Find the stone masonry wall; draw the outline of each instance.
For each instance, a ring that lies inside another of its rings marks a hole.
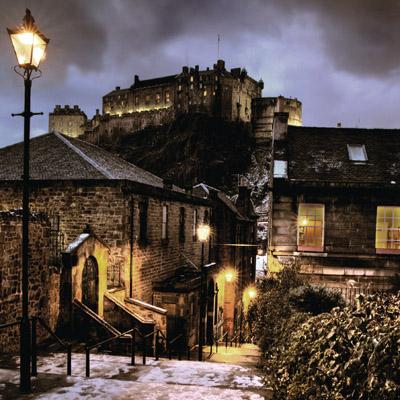
[[[109,287],[125,286],[128,295],[130,271],[130,235],[131,203],[133,198],[134,209],[133,230],[134,243],[133,260],[133,297],[146,302],[152,303],[152,284],[174,274],[175,269],[186,263],[185,255],[199,266],[201,255],[201,242],[193,240],[192,230],[193,226],[193,208],[198,209],[198,223],[203,221],[205,206],[147,196],[125,193],[122,186],[118,183],[109,184],[99,183],[95,186],[69,181],[59,182],[46,187],[33,187],[31,193],[31,210],[60,214],[60,229],[64,236],[64,247],[78,236],[89,223],[95,235],[110,247],[108,282]],[[0,203],[2,209],[20,207],[20,192],[15,185],[3,184],[0,188]],[[148,201],[147,244],[139,244],[139,201]],[[168,241],[161,241],[162,204],[168,205]],[[185,228],[185,243],[179,243],[179,210],[181,206],[185,208],[186,219]]]
[[[41,316],[54,330],[58,317],[58,307],[59,301],[58,297],[59,275],[49,268],[50,230],[50,224],[45,216],[37,214],[31,217],[30,229],[29,298],[29,310],[30,316]],[[21,256],[22,218],[20,212],[11,212],[1,211],[0,216],[0,324],[18,321],[21,317],[21,285],[22,261]],[[1,350],[12,351],[17,350],[19,342],[19,326],[0,330]],[[45,333],[39,330],[39,338],[43,338]]]

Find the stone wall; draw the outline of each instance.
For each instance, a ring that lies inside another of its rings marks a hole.
[[[128,194],[122,183],[108,181],[87,183],[76,181],[58,181],[53,183],[33,184],[31,192],[31,210],[49,212],[60,216],[60,230],[64,236],[64,244],[71,242],[81,233],[88,223],[91,227],[94,234],[110,248],[108,279],[108,287],[125,286],[128,295],[130,271],[130,228],[132,211],[131,206],[133,199],[133,237],[134,241],[133,256],[133,297],[151,304],[153,282],[162,280],[174,274],[176,268],[186,263],[185,255],[199,265],[201,256],[201,247],[200,242],[193,240],[192,230],[193,222],[193,209],[198,208],[200,222],[203,217],[206,206],[193,204],[188,196],[188,201],[182,201],[143,194]],[[20,190],[15,184],[3,183],[0,186],[0,203],[3,209],[20,207],[21,202]],[[147,242],[139,244],[139,204],[142,200],[148,203]],[[168,241],[162,241],[161,236],[162,205],[167,205],[169,210]],[[179,211],[182,206],[186,210],[185,243],[179,243]]]
[[[29,296],[29,316],[40,316],[54,329],[57,323],[59,308],[59,290],[59,275],[49,267],[50,241],[50,225],[48,220],[44,215],[36,214],[31,217],[30,230]],[[22,220],[21,211],[13,212],[1,211],[0,216],[0,324],[18,321],[21,317],[21,300],[22,296],[21,289],[22,262],[21,255]],[[2,350],[13,351],[17,350],[19,343],[19,326],[0,330],[0,342],[2,346]],[[45,333],[39,330],[39,338],[43,338]]]
[[[393,193],[380,193],[365,189],[352,190],[348,188],[335,189],[331,188],[306,189],[282,188],[275,184],[274,191],[272,230],[270,249],[277,259],[285,264],[289,254],[298,260],[302,268],[303,273],[308,275],[313,282],[325,284],[332,287],[345,288],[349,283],[377,289],[386,289],[394,284],[396,274],[400,274],[398,255],[376,255],[375,244],[376,215],[377,205],[389,205],[397,203],[397,196]],[[324,248],[322,252],[297,252],[297,216],[299,203],[325,204]]]
[[[150,126],[158,126],[170,123],[175,119],[175,111],[173,107],[167,107],[163,108],[155,109],[147,111],[127,113],[119,115],[104,115],[101,119],[98,130],[98,134],[102,135],[106,134],[110,135],[115,134],[136,132]]]

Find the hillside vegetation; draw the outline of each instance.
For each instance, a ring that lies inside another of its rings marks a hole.
[[[264,161],[259,162],[256,155],[260,150],[256,146],[251,134],[251,125],[238,122],[230,122],[200,114],[179,116],[172,124],[155,127],[150,127],[138,132],[123,135],[119,133],[106,137],[101,137],[99,145],[118,154],[125,159],[161,177],[168,178],[181,187],[190,187],[199,182],[204,182],[221,189],[230,194],[237,193],[238,175],[248,175],[254,188],[254,193],[262,199],[265,185]]]

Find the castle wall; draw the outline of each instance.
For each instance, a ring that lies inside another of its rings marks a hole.
[[[275,112],[285,112],[289,113],[288,125],[302,126],[302,103],[296,99],[288,99],[281,96],[278,97],[254,98],[252,104],[252,118],[254,137],[259,141],[272,140],[272,133],[273,121]]]
[[[50,225],[48,220],[43,214],[31,216],[29,233],[30,243],[29,276],[29,316],[41,316],[53,330],[56,326],[59,310],[59,274],[50,269],[49,258],[51,241],[50,234]],[[0,324],[17,321],[21,318],[22,312],[21,302],[22,298],[21,278],[22,274],[21,244],[22,238],[22,218],[21,213],[1,211],[0,216]],[[4,351],[17,351],[19,344],[19,325],[11,328],[0,330],[0,342]],[[40,329],[37,334],[40,341],[48,335]]]
[[[98,133],[101,134],[109,134],[107,135],[122,133],[129,133],[138,131],[150,126],[158,126],[170,123],[175,119],[175,112],[172,106],[168,108],[163,108],[156,110],[138,112],[134,112],[129,114],[124,114],[120,116],[116,115],[111,116],[107,115],[102,118],[98,128],[99,129]]]

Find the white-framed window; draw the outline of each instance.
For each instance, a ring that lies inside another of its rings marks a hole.
[[[297,239],[298,251],[323,251],[324,245],[324,222],[325,210],[323,204],[318,204],[300,203],[298,209],[297,232],[298,232]]]
[[[375,245],[377,253],[390,254],[396,254],[400,253],[400,206],[378,206],[377,209],[376,228]]]
[[[287,178],[287,161],[285,160],[274,160],[274,170],[273,174],[274,178]]]
[[[162,225],[161,236],[162,240],[166,240],[168,237],[168,207],[167,205],[163,205],[162,208]]]
[[[350,160],[353,161],[364,162],[368,161],[365,145],[357,144],[348,144],[347,146],[349,157]]]

